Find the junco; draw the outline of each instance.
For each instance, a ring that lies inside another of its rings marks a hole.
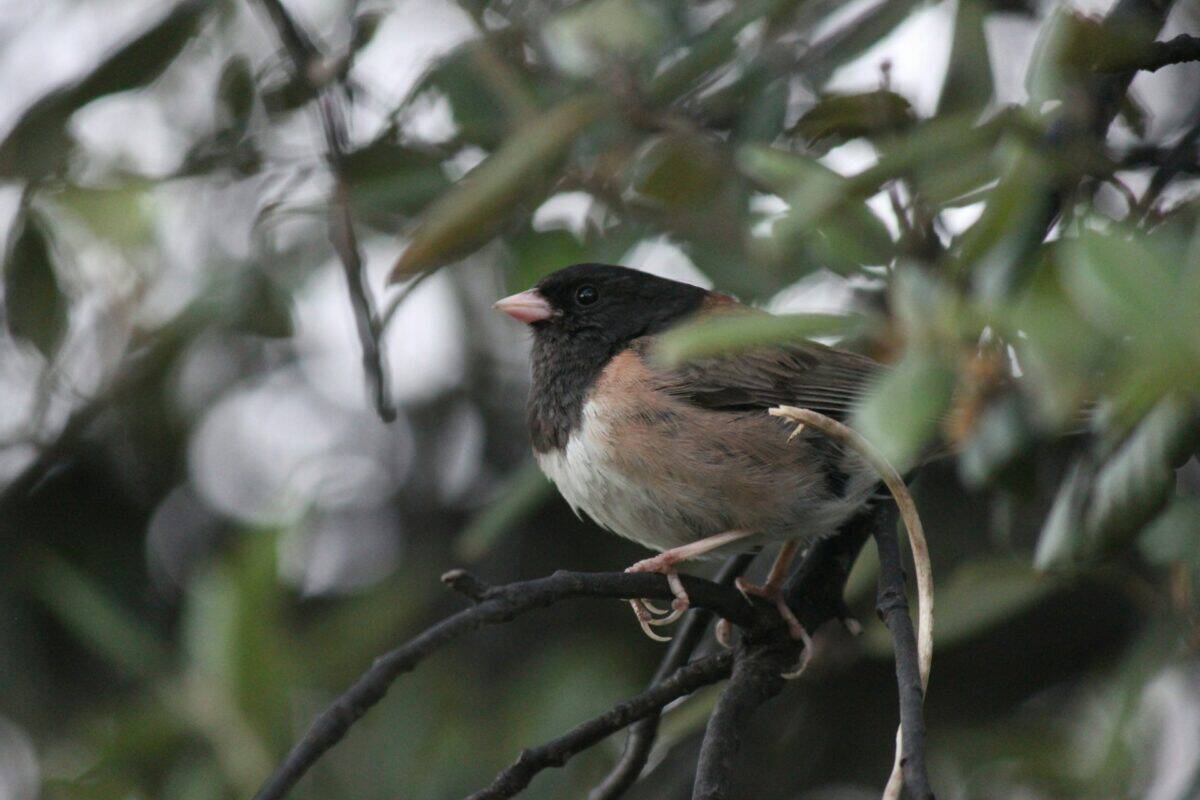
[[[739,589],[774,601],[798,639],[805,633],[781,599],[780,588],[801,543],[832,534],[868,501],[879,482],[876,473],[855,454],[814,433],[788,443],[791,425],[765,413],[781,403],[804,407],[843,420],[883,367],[867,357],[813,343],[769,347],[667,367],[656,358],[656,336],[681,322],[717,314],[758,313],[728,296],[619,266],[580,263],[547,276],[533,288],[498,301],[494,307],[533,328],[532,385],[526,412],[536,460],[570,505],[609,530],[660,552],[627,570],[665,574],[675,595],[672,612],[655,619],[642,600],[633,604],[645,632],[661,640],[648,626],[672,623],[689,605],[675,567],[681,560],[783,545],[764,586],[739,585]]]

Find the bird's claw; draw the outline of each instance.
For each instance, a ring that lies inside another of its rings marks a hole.
[[[665,575],[674,596],[670,610],[661,609],[645,599],[634,599],[630,601],[643,632],[650,638],[656,641],[670,641],[670,637],[660,635],[653,631],[651,626],[657,627],[671,624],[677,621],[690,607],[690,599],[674,566],[674,562],[659,555],[636,563],[625,570],[627,572],[647,572]]]
[[[759,586],[751,583],[739,577],[735,582],[736,587],[749,602],[754,597],[763,598],[774,605],[787,627],[792,640],[803,642],[803,650],[798,665],[790,671],[783,673],[782,677],[790,681],[802,674],[811,659],[813,640],[784,599],[780,587],[771,585]],[[718,640],[721,640],[721,631],[718,631]]]

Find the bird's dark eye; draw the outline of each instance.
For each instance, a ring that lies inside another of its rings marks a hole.
[[[598,290],[592,285],[588,284],[580,287],[576,290],[575,297],[577,303],[584,306],[591,305],[599,299],[599,295]]]

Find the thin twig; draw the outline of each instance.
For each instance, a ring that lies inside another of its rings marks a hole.
[[[798,435],[806,425],[811,425],[857,452],[878,473],[893,496],[909,534],[917,580],[918,602],[917,653],[921,697],[927,687],[933,648],[933,583],[927,543],[915,504],[901,476],[879,451],[858,433],[842,423],[815,411],[789,406],[771,408],[769,414],[799,422],[793,436]],[[903,737],[903,747],[898,747],[893,769],[884,793],[884,800],[898,799],[905,777],[914,794],[923,799],[932,796],[924,769],[924,758],[904,758],[923,746],[923,718],[920,703],[914,707],[905,700],[908,687],[900,685],[902,721],[905,713],[917,716],[910,720],[911,734],[902,723],[898,738]],[[906,660],[901,641],[896,641],[897,661]]]
[[[369,287],[351,213],[348,184],[345,177],[345,117],[339,100],[338,85],[331,85],[332,72],[326,67],[323,55],[310,37],[287,11],[280,0],[258,0],[265,10],[290,58],[295,76],[305,81],[316,95],[326,149],[325,158],[333,180],[329,201],[329,238],[342,266],[362,352],[362,361],[369,394],[379,416],[386,422],[394,421],[397,412],[391,397],[382,348],[382,328]]]
[[[539,772],[549,767],[561,767],[573,756],[633,722],[658,716],[662,708],[672,701],[729,676],[733,662],[733,653],[724,652],[700,660],[677,670],[642,693],[577,726],[566,734],[543,745],[523,751],[517,761],[500,773],[489,787],[471,795],[467,800],[505,800],[513,797],[526,787]]]
[[[907,784],[911,795],[918,800],[932,800],[934,796],[927,775],[925,755],[925,727],[922,707],[928,672],[922,674],[919,667],[918,648],[906,598],[904,570],[893,516],[889,515],[873,530],[880,561],[880,570],[877,611],[892,635],[896,652],[895,665],[899,695],[901,725],[897,733],[895,760],[884,797],[898,800],[903,785]]]
[[[560,571],[549,577],[490,588],[463,570],[454,570],[443,576],[443,581],[478,603],[439,622],[405,644],[376,659],[370,668],[318,718],[256,795],[254,800],[280,800],[326,751],[342,739],[353,724],[382,699],[394,681],[444,645],[482,626],[506,622],[525,612],[574,597],[626,599],[646,598],[668,600],[674,596],[664,576],[645,573],[581,573]],[[749,604],[739,592],[704,579],[686,575],[681,578],[694,607],[708,609],[748,631],[782,626],[776,611],[766,603]]]
[[[620,758],[606,778],[589,793],[588,800],[615,800],[623,795],[638,779],[647,762],[657,736],[660,714],[652,713],[634,723],[630,728],[626,745]],[[704,609],[696,608],[689,611],[677,630],[669,648],[650,682],[650,686],[657,685],[686,663],[702,639],[714,614]],[[728,586],[747,569],[755,555],[747,553],[729,557],[713,579],[719,585]]]

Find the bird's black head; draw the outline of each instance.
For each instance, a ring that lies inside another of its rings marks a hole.
[[[594,341],[604,340],[609,347],[619,347],[637,337],[654,333],[698,309],[708,292],[702,288],[662,278],[625,267],[586,263],[570,266],[546,276],[532,289],[499,301],[495,307],[532,326],[537,334],[548,334],[555,338],[579,336]]]
[[[531,326],[534,332],[533,382],[528,409],[534,446],[540,452],[565,445],[568,435],[579,423],[582,405],[592,384],[609,360],[635,339],[658,332],[698,310],[709,293],[701,288],[619,266],[579,263],[546,276],[534,288],[498,301],[494,307]]]

